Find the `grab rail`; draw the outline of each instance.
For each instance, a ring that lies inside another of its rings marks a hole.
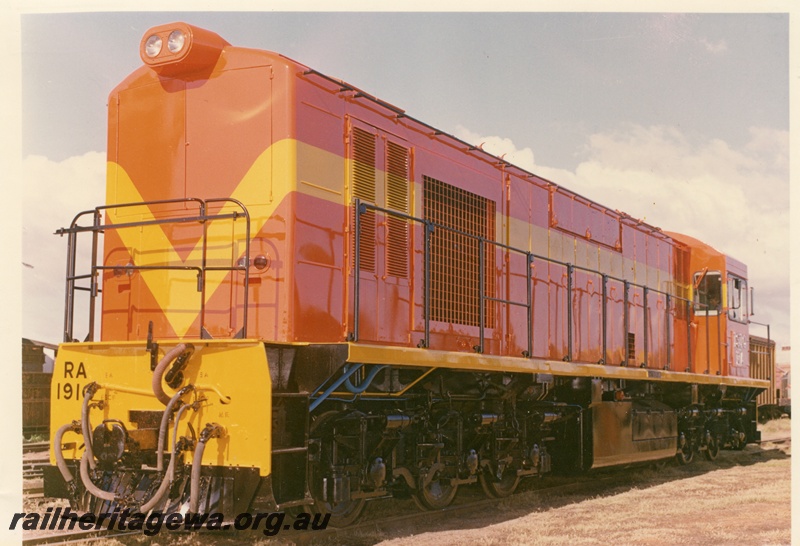
[[[86,341],[93,341],[95,330],[95,307],[97,296],[102,292],[97,279],[99,271],[123,269],[127,271],[148,270],[174,270],[195,271],[197,275],[197,291],[201,293],[200,310],[201,318],[200,331],[204,333],[206,271],[244,271],[244,295],[242,329],[233,337],[242,338],[247,337],[247,324],[249,297],[250,233],[250,215],[245,205],[234,198],[201,199],[191,197],[187,198],[135,202],[101,206],[78,213],[74,218],[69,228],[60,228],[54,234],[68,236],[64,330],[64,342],[73,341],[75,300],[75,290],[89,291],[89,326]],[[179,265],[156,265],[140,266],[131,264],[122,266],[97,265],[99,235],[106,231],[153,225],[196,223],[203,225],[201,266]],[[207,265],[208,222],[230,218],[235,221],[241,218],[245,219],[245,249],[243,258],[230,266],[211,266]],[[166,205],[171,204],[197,204],[198,214],[187,216],[178,216],[113,224],[101,222],[103,211],[143,206]],[[81,233],[92,233],[92,241],[90,274],[76,274],[77,248],[77,236]],[[240,209],[222,214],[208,214],[208,205],[214,203],[229,203]],[[87,214],[92,216],[92,225],[77,225]],[[76,281],[89,279],[89,286],[77,286]]]
[[[567,354],[563,356],[563,361],[572,361],[574,356],[573,337],[573,296],[575,291],[573,280],[576,271],[581,271],[599,276],[602,280],[602,359],[599,364],[608,364],[608,337],[607,287],[609,281],[623,283],[624,301],[623,317],[625,333],[630,331],[629,302],[631,289],[642,289],[644,299],[642,306],[644,315],[643,324],[644,361],[642,365],[647,367],[650,353],[648,331],[649,327],[648,310],[648,294],[659,294],[666,298],[665,314],[669,314],[675,302],[684,302],[687,325],[687,367],[691,367],[692,358],[689,320],[692,301],[686,298],[585,267],[540,255],[496,241],[491,240],[422,218],[378,206],[355,199],[354,232],[354,284],[353,307],[354,311],[353,330],[347,338],[352,341],[359,341],[360,315],[360,244],[363,225],[359,218],[370,210],[423,226],[423,303],[424,333],[418,347],[430,347],[431,296],[430,292],[431,274],[430,235],[436,230],[447,230],[478,242],[478,270],[479,343],[472,349],[478,353],[483,353],[485,346],[485,302],[489,301],[523,307],[527,310],[527,350],[521,355],[526,358],[533,358],[533,334],[532,267],[535,261],[541,261],[567,268],[567,298],[568,302]],[[485,293],[485,245],[491,245],[497,249],[503,249],[526,257],[527,271],[527,301],[523,303],[496,298]],[[672,345],[669,341],[666,345],[666,370],[673,365]],[[670,320],[664,320],[666,340],[670,340],[672,335]],[[626,360],[620,365],[628,365]]]

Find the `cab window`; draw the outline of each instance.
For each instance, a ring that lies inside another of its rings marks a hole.
[[[728,285],[727,289],[728,299],[728,315],[730,319],[740,322],[747,322],[748,316],[747,301],[748,303],[747,292],[747,281],[729,273],[728,276]]]
[[[719,313],[722,303],[722,285],[720,272],[699,272],[695,274],[695,288],[694,293],[695,313],[699,315],[715,315]]]

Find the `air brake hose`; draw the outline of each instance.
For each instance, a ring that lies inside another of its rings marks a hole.
[[[164,475],[158,489],[157,490],[148,502],[141,506],[138,511],[144,514],[146,514],[160,502],[169,489],[172,482],[171,476],[174,476],[174,472],[175,462],[177,458],[177,446],[174,446],[172,456],[169,463],[167,471]]]
[[[105,491],[97,487],[91,480],[88,469],[89,465],[89,459],[90,455],[87,449],[84,453],[81,459],[80,472],[81,479],[87,491],[97,498],[108,501],[116,501],[116,496],[114,493]]]
[[[85,453],[88,454],[88,463],[93,470],[96,466],[93,450],[91,431],[91,424],[89,418],[89,406],[91,401],[99,386],[95,381],[85,387],[81,416],[81,424],[82,432],[85,448]]]
[[[153,373],[152,382],[152,389],[157,398],[165,405],[169,404],[170,398],[164,391],[162,385],[163,376],[167,367],[177,358],[189,359],[194,349],[191,344],[181,343],[166,353],[159,361]]]
[[[163,471],[163,450],[164,442],[167,436],[169,421],[176,404],[180,402],[180,398],[190,391],[194,389],[194,385],[187,385],[181,389],[168,401],[160,423],[157,450],[157,469],[159,472]]]
[[[184,412],[188,409],[193,409],[195,412],[199,408],[202,401],[199,400],[192,404],[181,406],[176,415],[173,434],[173,457],[175,457],[177,452],[176,450],[178,445],[178,433],[179,423]],[[170,482],[172,482],[174,478],[175,465],[172,465],[167,473],[169,477]]]
[[[140,512],[146,514],[151,510],[157,506],[169,489],[174,481],[175,469],[178,457],[178,445],[177,434],[179,422],[184,412],[188,409],[192,409],[197,410],[199,406],[199,401],[192,404],[185,404],[181,406],[176,415],[173,439],[173,446],[171,458],[166,471],[157,490],[148,502],[142,505],[139,509]]]
[[[81,427],[79,422],[75,421],[71,423],[63,425],[56,431],[53,448],[57,466],[63,478],[70,489],[74,488],[74,478],[68,466],[67,465],[62,452],[62,442],[64,433],[70,430],[76,433],[81,433]]]
[[[197,513],[199,501],[199,489],[201,470],[201,464],[204,450],[209,439],[221,436],[224,431],[223,427],[216,423],[208,423],[201,433],[195,451],[192,464],[190,486],[190,498],[189,513]]]

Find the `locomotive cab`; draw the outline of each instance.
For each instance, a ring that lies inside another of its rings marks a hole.
[[[700,374],[724,376],[749,377],[749,322],[751,304],[748,290],[747,269],[745,264],[712,248],[699,240],[683,235],[671,233],[672,237],[684,243],[689,257],[688,266],[692,280],[690,289],[693,311],[691,351],[693,355],[687,371]]]

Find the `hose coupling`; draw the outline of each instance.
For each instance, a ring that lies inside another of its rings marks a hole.
[[[84,397],[92,398],[100,388],[100,385],[96,382],[92,382],[84,387],[83,392]]]
[[[205,444],[209,440],[213,438],[218,438],[224,435],[224,428],[217,423],[207,423],[203,430],[200,433],[199,437],[198,442]]]

